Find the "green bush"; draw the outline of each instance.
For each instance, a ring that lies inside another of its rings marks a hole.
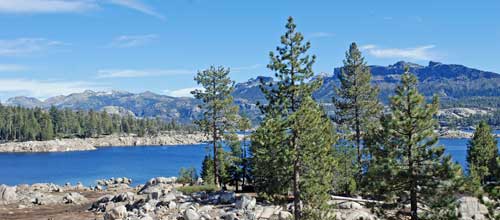
[[[205,191],[206,192],[214,192],[220,189],[215,185],[193,185],[191,186],[184,186],[177,188],[177,190],[185,194],[191,194],[197,192]]]

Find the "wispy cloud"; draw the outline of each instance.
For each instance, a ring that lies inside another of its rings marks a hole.
[[[174,90],[165,90],[162,92],[166,95],[176,97],[193,97],[193,95],[191,93],[191,91],[198,89],[202,90],[204,88],[200,87],[188,87],[190,88],[185,88]]]
[[[159,13],[151,7],[137,0],[109,0],[111,3],[125,7],[141,12],[148,15],[153,16],[162,20],[165,20],[165,17],[161,14]]]
[[[127,48],[140,46],[145,45],[158,38],[158,36],[154,34],[150,34],[146,35],[124,35],[116,37],[109,45],[109,47],[120,48]]]
[[[42,38],[16,38],[18,39],[6,40],[0,40],[0,56],[15,56],[28,54],[45,50],[49,48],[54,47],[65,45],[65,44],[59,41],[55,41]]]
[[[160,76],[183,75],[195,74],[197,71],[182,69],[171,69],[169,70],[155,69],[104,69],[102,70],[98,70],[97,78],[136,78],[145,77]]]
[[[311,38],[324,38],[336,36],[335,35],[334,33],[326,32],[312,32],[314,33],[310,33],[309,36]]]
[[[252,64],[254,65],[244,66],[234,67],[230,68],[231,72],[239,72],[243,71],[254,70],[262,67],[264,65],[260,64]]]
[[[110,88],[95,83],[83,81],[59,81],[55,80],[47,81],[36,80],[19,78],[10,78],[6,79],[4,78],[0,80],[0,91],[4,97],[1,98],[7,98],[6,95],[10,96],[27,96],[39,98],[47,98],[52,96],[61,95],[66,95],[71,93],[80,92],[87,90],[106,90]]]
[[[25,66],[14,64],[1,64],[0,62],[0,72],[16,72],[23,71],[27,69],[29,69]]]
[[[95,1],[87,0],[76,0],[72,1],[66,0],[0,0],[0,12],[7,13],[57,13],[76,12],[80,12],[92,9],[99,7],[98,6]]]
[[[435,48],[435,45],[427,45],[410,48],[381,48],[376,45],[370,44],[359,47],[365,51],[369,54],[378,58],[398,58],[418,60],[431,60],[437,57],[436,53],[431,50]]]
[[[0,13],[68,13],[81,12],[98,9],[105,3],[113,4],[135,10],[148,15],[153,16],[165,21],[165,17],[154,9],[138,0],[0,0]]]

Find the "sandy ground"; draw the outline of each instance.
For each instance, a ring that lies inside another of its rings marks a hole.
[[[63,205],[65,204],[51,205],[37,206],[33,207],[19,208],[17,204],[9,205],[0,205],[0,219],[3,220],[103,220],[103,215],[97,215],[92,212],[88,211],[93,201],[102,196],[106,194],[106,192],[100,192],[82,191],[78,193],[80,193],[86,197],[90,201],[88,203],[80,205]]]

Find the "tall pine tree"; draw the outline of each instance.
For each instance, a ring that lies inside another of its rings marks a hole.
[[[217,67],[211,66],[210,68],[199,72],[195,78],[196,82],[203,87],[204,90],[199,89],[192,91],[193,95],[203,103],[199,106],[203,111],[203,117],[196,122],[205,133],[211,137],[210,141],[213,148],[213,173],[215,184],[217,185],[221,183],[221,173],[223,158],[219,158],[223,155],[223,140],[233,140],[235,135],[238,109],[238,107],[233,104],[233,98],[231,94],[234,89],[234,82],[229,77],[229,69],[222,67]]]
[[[363,143],[370,128],[374,126],[374,122],[376,122],[381,113],[382,107],[378,100],[378,96],[379,92],[378,88],[371,85],[371,72],[355,42],[352,43],[345,56],[344,65],[341,69],[341,73],[337,75],[340,82],[338,87],[334,88],[335,94],[333,97],[333,102],[335,106],[335,112],[334,121],[339,125],[345,126],[342,139],[346,141],[342,147],[354,146],[356,150],[357,168],[356,174],[356,179],[359,184],[361,177],[363,164],[362,163],[363,154],[362,149]],[[348,170],[344,172],[350,173]]]
[[[417,78],[406,68],[401,80],[401,84],[396,88],[395,95],[391,97],[390,106],[391,111],[382,121],[383,128],[379,131],[377,144],[369,143],[372,151],[372,159],[368,174],[377,186],[373,193],[381,195],[388,199],[398,195],[402,205],[409,201],[404,198],[409,198],[411,219],[415,220],[419,218],[418,214],[419,204],[431,206],[430,201],[437,201],[436,196],[441,195],[440,191],[448,180],[452,179],[457,172],[456,166],[451,161],[449,156],[444,156],[444,148],[436,145],[438,138],[435,130],[438,124],[435,118],[438,108],[438,100],[436,96],[431,104],[427,104],[423,96],[417,90]]]
[[[267,100],[267,105],[261,105],[265,119],[253,137],[252,146],[254,157],[254,173],[257,189],[261,193],[276,197],[278,193],[285,193],[291,179],[291,184],[294,200],[294,218],[298,220],[303,216],[301,204],[304,202],[302,193],[304,189],[301,185],[302,181],[303,167],[308,163],[307,158],[302,157],[303,151],[300,140],[300,134],[302,127],[296,124],[300,115],[293,116],[299,109],[304,99],[310,99],[313,91],[319,87],[321,81],[312,81],[313,73],[312,67],[316,58],[307,54],[310,47],[310,42],[303,43],[303,34],[296,31],[296,26],[291,16],[286,25],[286,32],[281,38],[281,46],[277,46],[277,54],[270,52],[270,63],[267,67],[274,72],[277,80],[275,84],[261,81],[261,88]],[[269,167],[273,167],[274,171],[269,171]]]

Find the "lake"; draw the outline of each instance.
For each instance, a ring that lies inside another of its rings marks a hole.
[[[52,182],[58,184],[63,184],[67,182],[74,184],[80,181],[85,185],[95,184],[95,180],[113,177],[128,177],[133,179],[133,184],[143,184],[152,177],[161,176],[177,176],[180,167],[195,167],[199,172],[204,155],[208,152],[206,144],[193,145],[153,147],[122,147],[100,148],[94,151],[50,153],[6,153],[0,154],[0,184],[14,185],[24,183]],[[467,139],[450,139],[442,138],[439,143],[446,147],[446,152],[450,154],[454,160],[465,166],[466,150]]]

